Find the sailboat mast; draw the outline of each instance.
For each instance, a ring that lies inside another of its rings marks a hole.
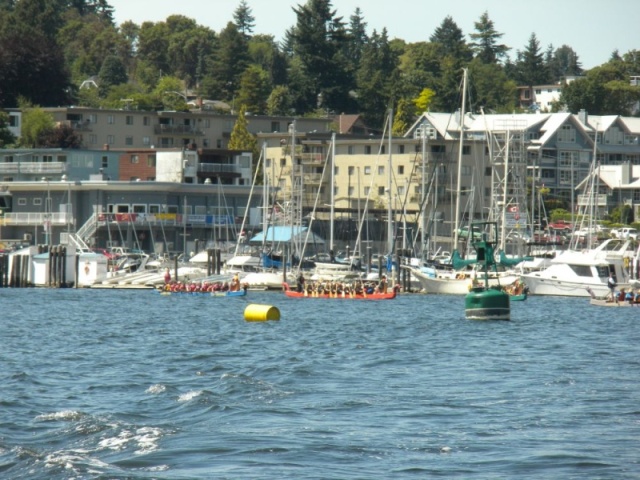
[[[393,108],[390,108],[389,112],[388,129],[388,166],[387,179],[388,215],[387,235],[388,243],[388,249],[390,256],[393,252],[393,220],[392,197],[392,184],[391,180],[392,174],[392,132]]]
[[[330,241],[329,248],[332,253],[334,250],[334,228],[335,188],[335,138],[336,136],[334,131],[332,134],[331,140],[330,171]]]
[[[453,250],[457,249],[458,244],[460,208],[461,194],[461,176],[462,156],[464,135],[463,131],[465,114],[467,81],[467,69],[463,68],[463,79],[462,100],[460,116],[460,132],[458,157],[457,176],[457,191],[454,224],[454,239]],[[472,233],[469,231],[469,240],[471,240]]]
[[[426,195],[426,158],[426,136],[425,127],[423,123],[422,132],[422,153],[421,176],[422,176],[421,183],[422,203],[421,226],[421,237],[422,241],[421,256],[423,261],[427,261],[426,246],[426,241],[427,237],[426,232],[426,219],[425,215]]]

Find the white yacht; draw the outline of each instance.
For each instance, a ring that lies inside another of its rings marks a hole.
[[[590,296],[589,289],[598,297],[604,296],[609,293],[607,282],[610,272],[614,273],[617,280],[618,288],[628,288],[635,285],[637,281],[630,281],[628,273],[625,267],[625,256],[630,242],[611,239],[604,242],[595,249],[579,251],[575,250],[567,250],[557,255],[546,269],[521,275],[521,278],[527,286],[531,295],[579,296],[586,297]]]

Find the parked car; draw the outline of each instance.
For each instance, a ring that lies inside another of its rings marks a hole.
[[[549,229],[558,230],[572,231],[573,229],[573,224],[564,220],[558,220],[555,222],[547,224]]]
[[[614,237],[620,239],[630,239],[637,240],[640,233],[636,228],[630,227],[625,227],[617,229],[612,229],[610,233]]]

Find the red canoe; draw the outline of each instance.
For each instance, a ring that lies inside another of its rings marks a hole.
[[[327,294],[329,293],[309,294],[305,292],[299,292],[291,289],[288,283],[283,283],[283,289],[286,296],[294,298],[310,298],[333,299],[347,299],[370,300],[385,300],[394,299],[396,296],[396,290],[392,288],[386,293],[357,294],[339,293]]]

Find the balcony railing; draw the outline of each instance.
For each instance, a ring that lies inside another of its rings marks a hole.
[[[203,131],[191,125],[178,125],[156,124],[154,127],[155,134],[165,134],[188,135],[196,135],[200,136],[205,135]]]
[[[4,225],[41,225],[45,226],[49,223],[54,226],[60,226],[74,223],[74,219],[72,215],[64,212],[49,213],[24,212],[20,213],[6,213],[4,216]]]
[[[240,173],[240,168],[236,165],[204,163],[200,163],[198,166],[198,172],[207,173]]]
[[[62,162],[0,162],[0,174],[60,174],[66,172],[66,163]]]

